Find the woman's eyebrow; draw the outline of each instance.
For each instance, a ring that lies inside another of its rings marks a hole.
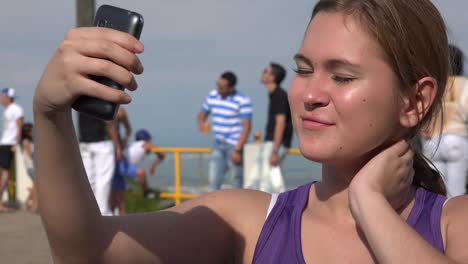
[[[343,69],[348,70],[354,73],[360,73],[361,71],[361,66],[358,64],[353,63],[345,59],[330,59],[324,62],[325,68],[329,71],[334,71],[339,69]]]
[[[362,73],[362,69],[361,65],[354,63],[353,63],[349,61],[350,60],[333,58],[334,59],[329,59],[324,62],[323,64],[325,69],[331,72],[333,72],[342,69],[347,70],[354,74],[358,74]],[[300,53],[299,53],[294,56],[294,60],[298,63],[303,63],[311,67],[313,66],[313,62],[308,58],[304,55]]]
[[[294,56],[294,60],[297,62],[295,63],[302,62],[308,65],[308,66],[312,66],[312,64],[311,60],[302,54],[298,53]]]

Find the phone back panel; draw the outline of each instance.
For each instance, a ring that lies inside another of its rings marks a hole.
[[[143,26],[143,17],[139,14],[135,12],[108,5],[103,5],[99,7],[96,13],[94,24],[95,26],[102,27],[112,28],[120,31],[128,33],[134,36],[139,40]]]

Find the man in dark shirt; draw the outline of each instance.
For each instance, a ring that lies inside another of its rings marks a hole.
[[[293,133],[291,117],[287,94],[284,89],[280,86],[286,75],[285,68],[276,63],[270,63],[265,69],[262,75],[261,81],[267,89],[269,96],[268,116],[267,121],[264,142],[261,149],[261,164],[259,164],[260,172],[260,185],[258,189],[269,192],[279,192],[285,189],[283,180],[279,169],[279,165],[287,153],[287,149],[291,147],[292,133]]]
[[[106,122],[83,113],[78,113],[78,129],[80,145],[80,150],[87,176],[100,209],[102,215],[112,215],[110,204],[110,195],[116,160],[119,160],[121,155],[121,149],[116,127],[115,121],[110,121]]]

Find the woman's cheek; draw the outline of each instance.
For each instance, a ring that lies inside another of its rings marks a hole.
[[[301,88],[303,84],[301,83],[304,82],[300,80],[300,78],[295,77],[291,82],[290,86],[288,90],[288,98],[292,114],[293,115],[297,112],[297,108],[300,107],[301,103],[301,95],[302,93]]]

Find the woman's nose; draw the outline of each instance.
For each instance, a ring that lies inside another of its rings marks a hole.
[[[330,101],[330,96],[326,88],[327,84],[325,79],[320,77],[318,74],[306,80],[302,95],[302,100],[307,110],[311,110],[318,107],[323,107],[328,105]]]

